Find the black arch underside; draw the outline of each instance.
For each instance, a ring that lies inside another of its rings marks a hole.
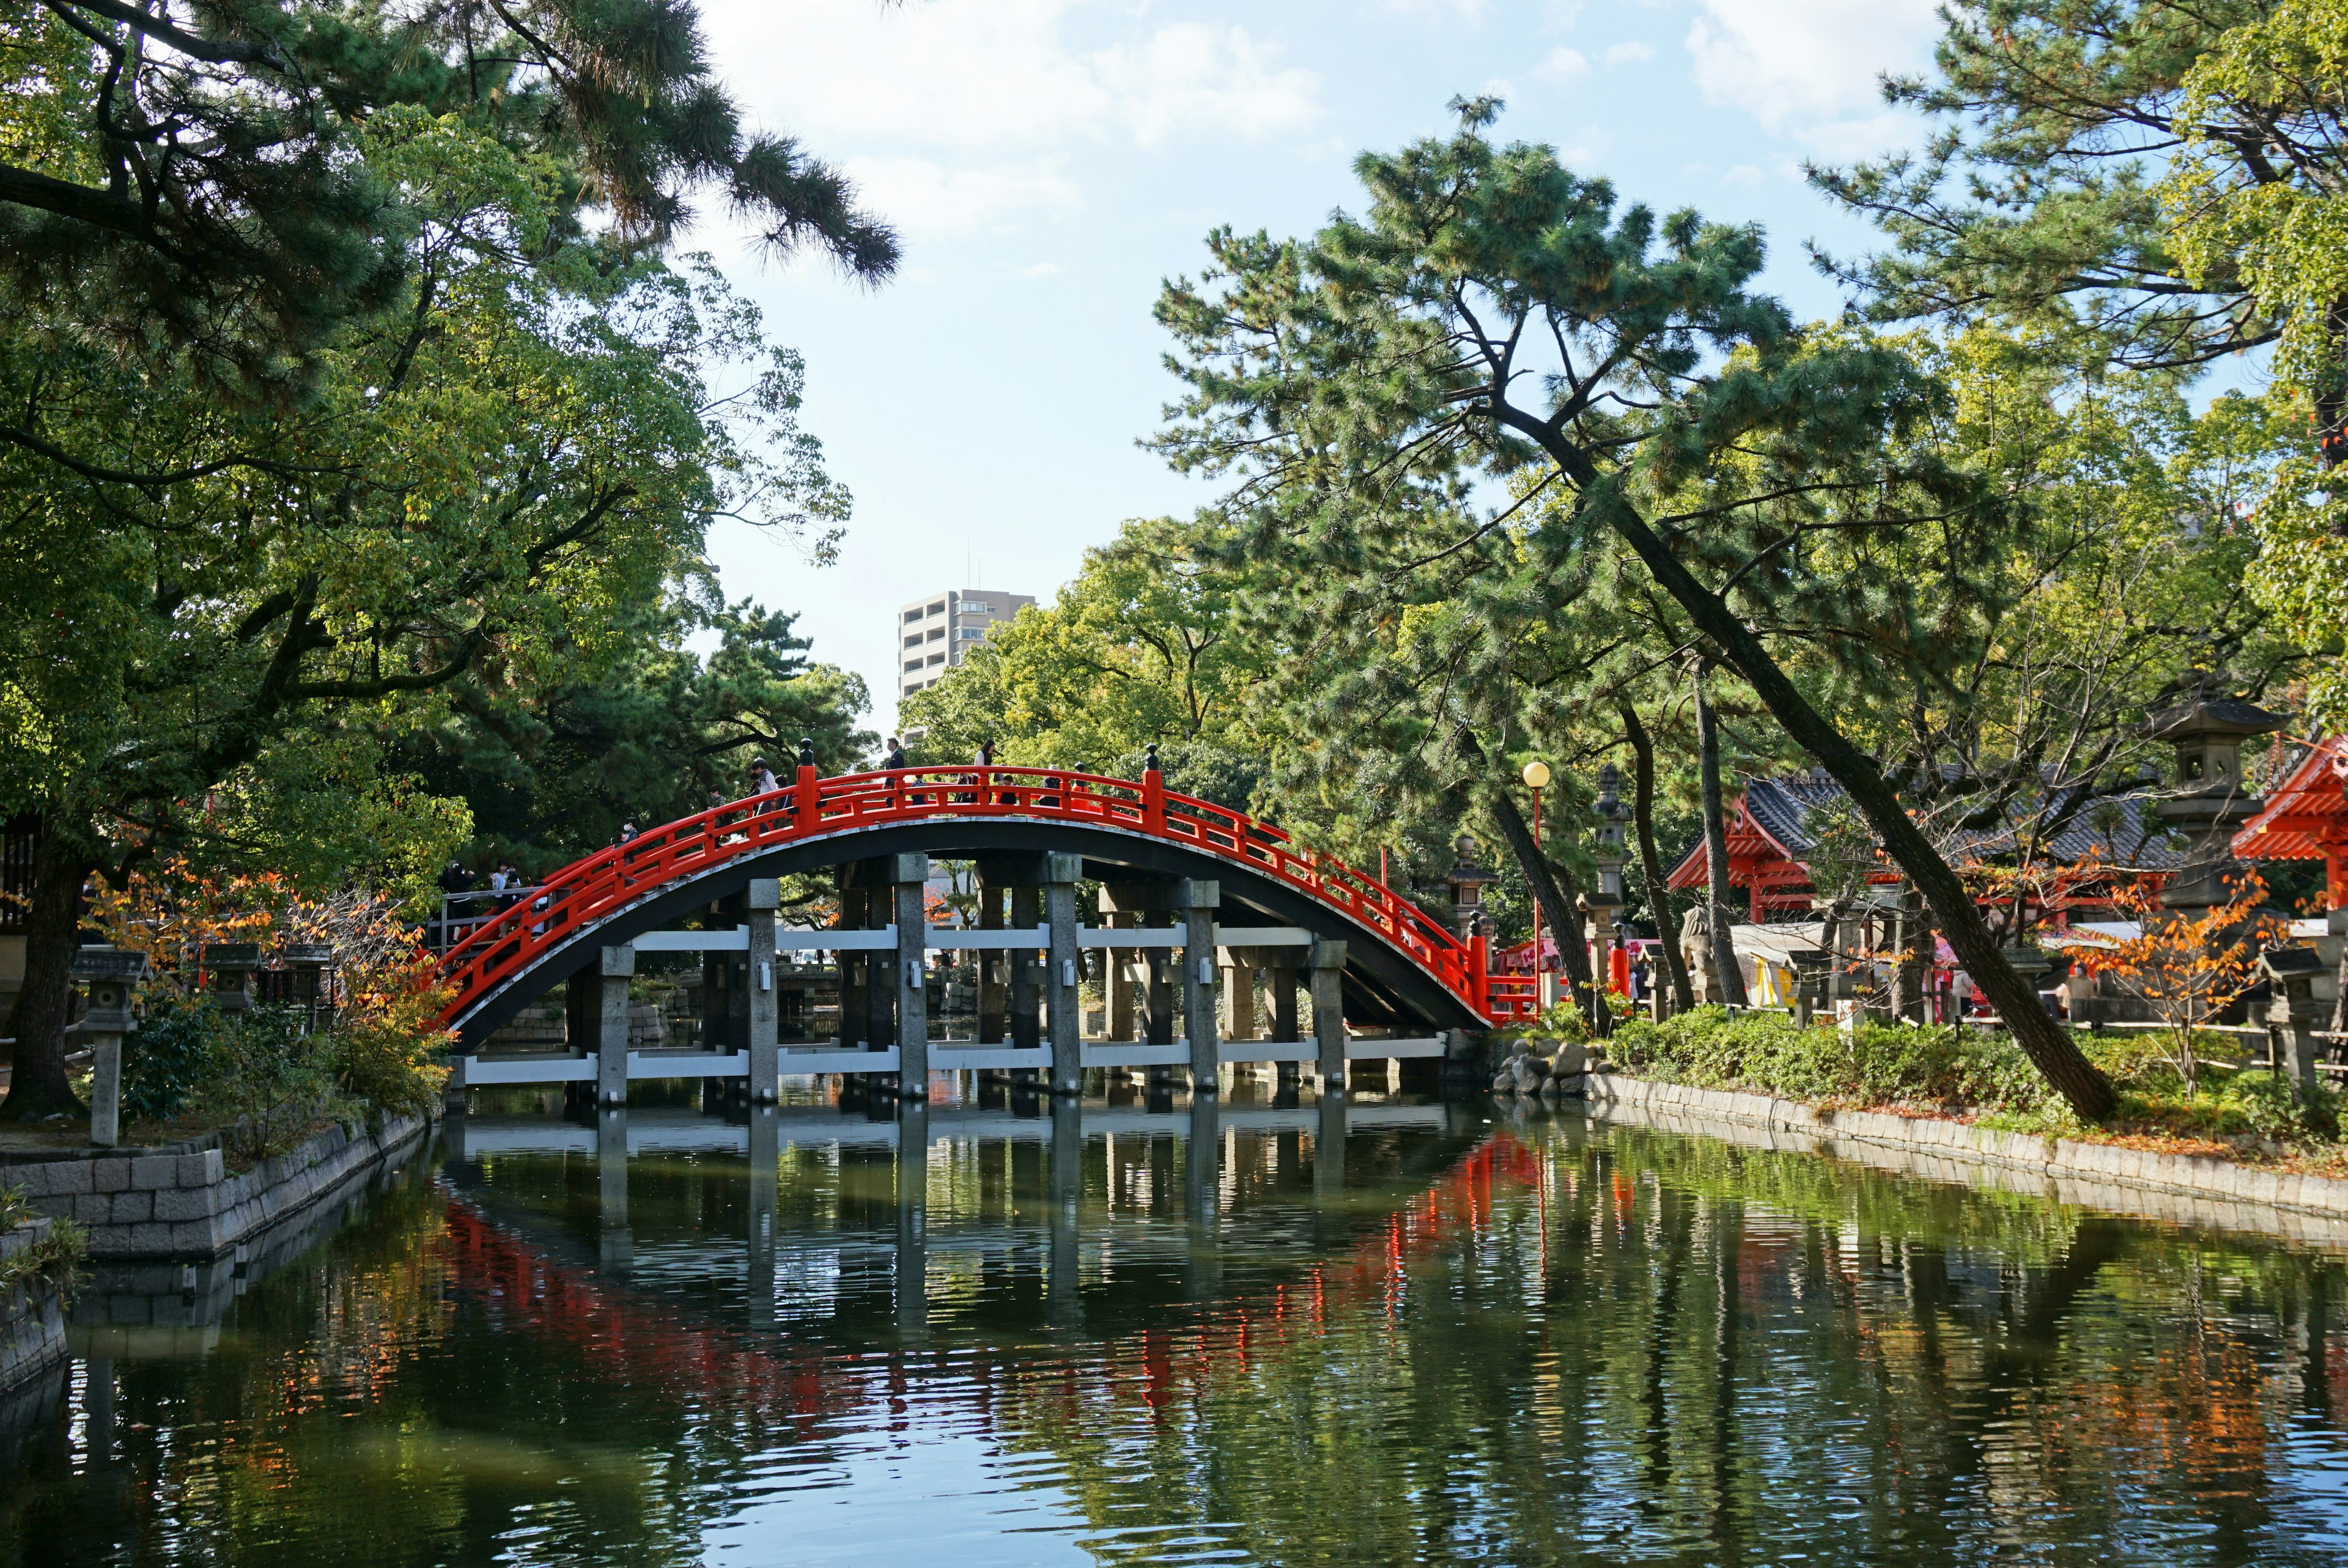
[[[579,929],[459,1015],[460,1049],[469,1051],[548,990],[595,962],[599,950],[671,926],[687,915],[746,889],[750,880],[816,871],[885,855],[917,852],[954,858],[1046,852],[1083,855],[1086,877],[1102,880],[1167,877],[1215,878],[1222,891],[1219,922],[1224,926],[1278,925],[1303,927],[1321,939],[1346,941],[1345,1011],[1349,1023],[1448,1029],[1482,1027],[1482,1021],[1456,996],[1375,930],[1272,876],[1209,852],[1116,827],[1016,817],[904,822],[812,836],[759,854],[740,856],[651,890],[644,897]]]

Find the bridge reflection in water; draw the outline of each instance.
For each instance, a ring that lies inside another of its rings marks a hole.
[[[1157,1110],[1029,1098],[1024,1111],[904,1103],[859,1121],[829,1110],[758,1105],[737,1109],[729,1120],[681,1111],[602,1111],[589,1120],[451,1115],[440,1140],[446,1180],[480,1215],[562,1261],[587,1261],[569,1185],[536,1186],[533,1203],[484,1174],[510,1162],[594,1173],[592,1266],[613,1280],[700,1296],[738,1296],[738,1320],[761,1328],[808,1317],[807,1281],[826,1281],[823,1310],[852,1317],[885,1289],[890,1317],[901,1330],[927,1327],[932,1264],[1038,1270],[1047,1327],[1078,1326],[1088,1165],[1099,1215],[1129,1263],[1166,1252],[1175,1237],[1193,1297],[1210,1293],[1220,1276],[1218,1224],[1226,1198],[1254,1180],[1275,1186],[1302,1175],[1322,1200],[1344,1199],[1348,1138],[1402,1137],[1411,1149],[1381,1141],[1384,1181],[1408,1180],[1480,1144],[1488,1121],[1460,1104],[1367,1104],[1334,1094],[1300,1104],[1227,1104],[1207,1095]],[[631,1182],[643,1188],[665,1230],[675,1229],[675,1187],[694,1189],[697,1219],[711,1181],[729,1188],[739,1172],[742,1204],[738,1247],[696,1225],[689,1241],[667,1241],[639,1259]],[[834,1190],[831,1226],[780,1228],[781,1171],[808,1162]],[[973,1207],[951,1168],[957,1157],[996,1168]],[[1121,1232],[1135,1214],[1186,1222],[1179,1231]],[[1403,1201],[1365,1188],[1362,1195],[1373,1210]],[[952,1214],[947,1225],[932,1225],[933,1192]],[[1180,1151],[1179,1192],[1168,1178],[1175,1148]]]
[[[643,1108],[592,1122],[477,1114],[291,1267],[242,1281],[201,1352],[83,1321],[71,1379],[0,1462],[0,1565],[486,1563],[1387,1562],[2333,1564],[2348,1543],[2348,1309],[2339,1254],[1894,1176],[1850,1163],[1616,1124],[1332,1098],[1327,1103],[891,1109],[884,1117],[788,1106],[734,1120]]]

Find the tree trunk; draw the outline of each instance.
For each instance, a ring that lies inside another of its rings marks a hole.
[[[1741,968],[1735,957],[1728,916],[1734,897],[1726,838],[1717,722],[1704,687],[1704,662],[1701,660],[1691,661],[1690,668],[1699,752],[1702,802],[1708,876],[1709,924],[1715,971],[1719,974],[1725,1001],[1741,1007],[1748,1002]]]
[[[88,1113],[71,1091],[64,1063],[64,1036],[71,999],[70,968],[78,948],[82,887],[93,863],[82,846],[45,820],[35,856],[33,886],[27,916],[24,984],[15,1009],[15,1041],[9,1091],[0,1108],[0,1121],[20,1122],[58,1115],[83,1117]]]
[[[1579,938],[1582,916],[1575,907],[1573,891],[1565,885],[1561,875],[1535,845],[1529,825],[1507,791],[1496,792],[1490,808],[1556,938],[1560,958],[1579,1007],[1591,995],[1591,976],[1586,953]]]
[[[1747,625],[1694,577],[1622,496],[1615,495],[1604,509],[1609,523],[1687,614],[1699,632],[1721,649],[1787,733],[1837,780],[1873,828],[1885,851],[1921,889],[1956,957],[2012,1031],[2017,1045],[2082,1117],[2100,1122],[2116,1106],[2109,1082],[2039,1004],[2036,994],[2005,961],[1961,878],[1910,818],[1897,795],[1869,757],[1810,705]],[[1604,484],[1603,478],[1587,455],[1532,415],[1503,407],[1501,415],[1541,446],[1585,493]]]
[[[1646,897],[1655,918],[1674,1013],[1685,1013],[1694,1006],[1692,984],[1669,917],[1668,891],[1654,838],[1653,813],[1654,773],[1652,738],[1631,702],[1623,698],[1617,704],[1634,758],[1633,820]]]

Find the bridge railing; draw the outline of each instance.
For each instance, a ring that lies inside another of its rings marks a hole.
[[[443,968],[456,994],[447,1016],[458,1017],[480,997],[591,924],[675,880],[803,838],[938,817],[1056,819],[1118,828],[1189,845],[1246,865],[1317,898],[1381,935],[1478,1012],[1492,1015],[1481,939],[1468,943],[1384,885],[1334,860],[1296,848],[1284,832],[1227,807],[1166,791],[1156,773],[1136,782],[1051,768],[962,765],[878,772],[820,780],[806,767],[788,786],[695,814],[583,858],[550,876],[528,897],[484,922],[448,953]]]

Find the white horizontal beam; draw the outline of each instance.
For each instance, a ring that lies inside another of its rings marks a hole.
[[[662,931],[643,933],[633,939],[631,944],[638,952],[690,951],[747,951],[748,944],[747,927],[741,927],[726,931]]]

